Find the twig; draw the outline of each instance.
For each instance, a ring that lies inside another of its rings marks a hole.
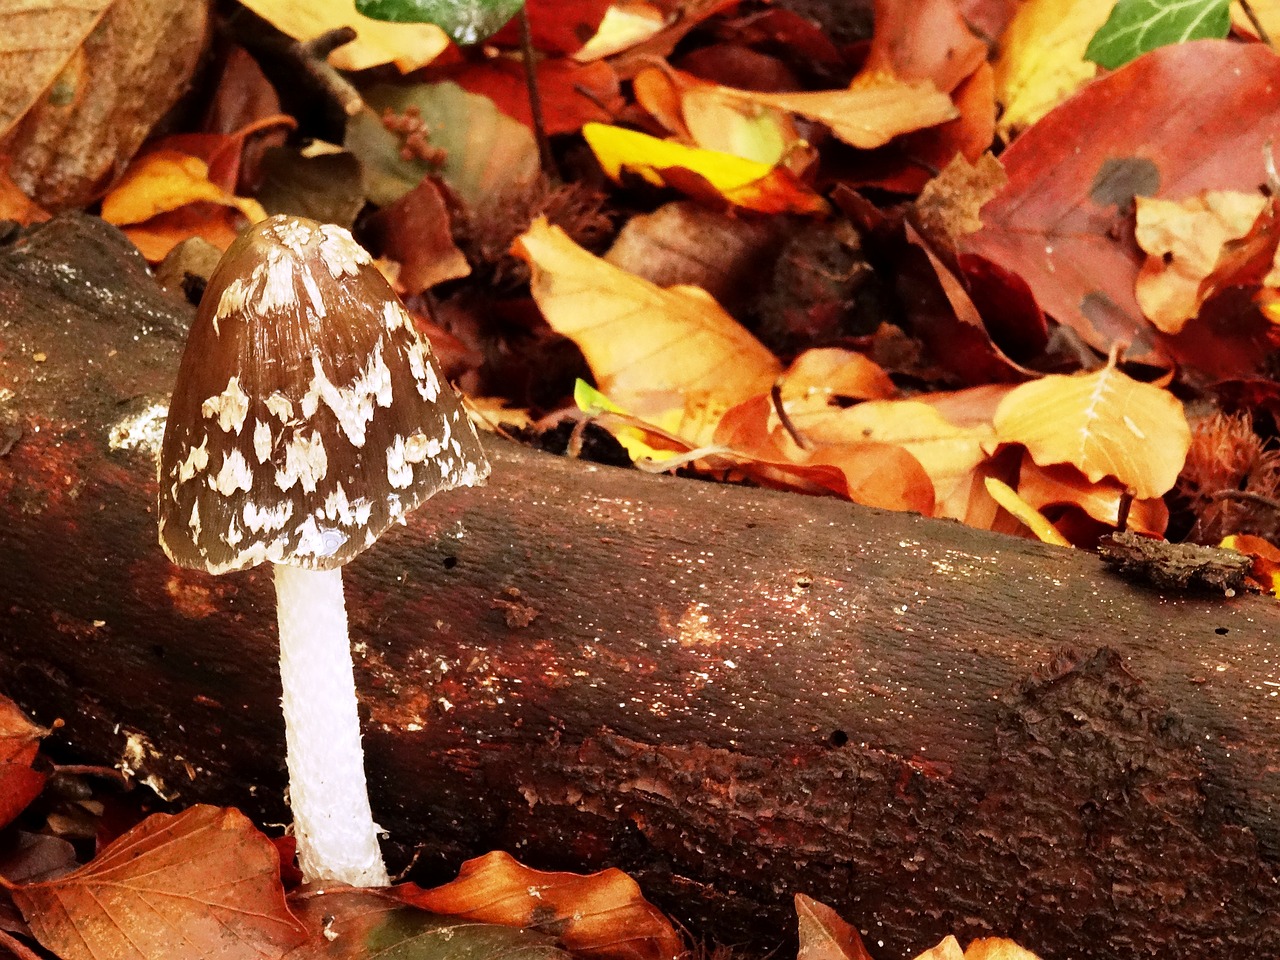
[[[1239,0],[1240,5],[1242,10],[1257,34],[1260,40],[1274,50],[1278,49],[1259,19],[1249,0]]]
[[[1231,490],[1222,490],[1210,495],[1209,499],[1213,501],[1228,500],[1250,502],[1267,508],[1280,514],[1280,499],[1249,491]]]
[[[1129,489],[1125,489],[1121,495],[1117,510],[1117,519],[1116,528],[1117,532],[1123,532],[1127,530],[1127,525],[1132,504],[1134,500],[1134,495],[1133,491]]]
[[[811,450],[812,446],[809,442],[798,430],[789,416],[782,401],[781,392],[781,382],[776,380],[771,389],[770,395],[773,406],[779,418],[781,424],[797,445],[803,450]]]
[[[536,139],[544,173],[553,180],[560,180],[559,174],[551,150],[545,125],[541,99],[536,77],[536,64],[530,22],[526,5],[522,5],[519,13],[521,37],[522,57],[531,115]]]
[[[130,778],[120,770],[110,767],[100,765],[70,764],[65,765],[55,764],[53,769],[55,773],[69,775],[94,776],[117,781],[126,788],[130,788],[132,784]]]
[[[17,960],[44,960],[41,957],[16,938],[0,929],[0,945],[9,950]]]
[[[365,107],[362,97],[352,84],[327,62],[328,56],[336,49],[355,39],[357,34],[353,27],[345,26],[327,31],[305,42],[294,42],[286,48],[291,59],[314,80],[316,84],[336,102],[348,118],[357,114]]]

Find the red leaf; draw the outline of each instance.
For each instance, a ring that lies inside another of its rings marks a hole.
[[[616,74],[606,62],[600,61],[585,65],[562,59],[541,60],[535,69],[547,132],[551,135],[576,132],[587,122],[611,122],[624,105]],[[472,93],[488,97],[507,115],[532,128],[531,112],[523,65],[516,60],[503,57],[477,62],[468,62],[449,71],[444,75]]]
[[[6,698],[0,696],[0,827],[8,824],[39,794],[46,780],[46,774],[31,768],[36,757],[40,741],[48,731],[32,723],[18,707]]]
[[[1164,47],[1089,85],[1026,131],[1000,158],[1010,179],[1005,189],[981,211],[985,227],[965,240],[962,247],[1024,277],[1046,311],[1105,354],[1114,341],[1128,341],[1130,360],[1177,352],[1142,318],[1133,289],[1143,257],[1133,238],[1132,196],[1137,192],[1176,200],[1209,189],[1251,190],[1265,181],[1264,150],[1280,122],[1280,59],[1266,47],[1206,40]]]
[[[113,843],[88,865],[59,879],[13,888],[12,895],[38,942],[64,960],[169,960],[177,955],[189,960],[216,956],[220,960],[272,960],[305,940],[305,930],[288,911],[279,877],[279,861],[273,845],[239,811],[199,805],[176,815],[156,814]]]

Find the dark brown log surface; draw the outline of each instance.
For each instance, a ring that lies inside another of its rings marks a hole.
[[[425,844],[426,873],[441,876],[467,856],[500,846],[536,866],[583,869],[615,864],[633,873],[651,898],[702,935],[764,951],[792,937],[791,895],[800,890],[831,904],[866,932],[875,957],[910,956],[949,933],[1012,935],[1047,959],[1280,955],[1280,612],[1269,598],[1165,595],[1119,580],[1090,555],[841,503],[664,478],[558,459],[495,442],[490,486],[437,497],[346,571],[376,815],[398,845]],[[270,575],[258,570],[216,579],[170,567],[155,544],[153,455],[140,438],[153,404],[164,404],[189,310],[159,295],[111,229],[71,218],[0,249],[0,636],[0,687],[90,758],[125,763],[169,794],[236,804],[267,820],[285,820]]]

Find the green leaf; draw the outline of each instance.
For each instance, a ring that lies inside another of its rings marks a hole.
[[[438,176],[476,215],[483,215],[537,178],[540,169],[536,142],[527,127],[498,110],[491,99],[468,92],[451,82],[407,86],[377,85],[364,93],[368,107],[348,122],[345,146],[361,161],[366,196],[377,205],[387,206],[416,186],[426,174]],[[440,152],[440,157],[424,159],[402,152],[406,139],[390,131],[381,118],[384,111],[403,117],[416,115],[425,125],[422,136],[427,144]]]
[[[580,378],[575,381],[574,394],[574,401],[578,408],[589,415],[595,415],[602,412],[623,413],[624,411],[598,390]]]
[[[524,0],[356,0],[355,6],[358,12],[373,19],[398,22],[430,23],[440,27],[459,45],[480,43],[499,30],[518,13],[524,4]]]
[[[1204,38],[1226,38],[1230,25],[1229,8],[1231,0],[1118,0],[1108,19],[1092,38],[1084,58],[1109,69],[1115,69],[1158,47]]]

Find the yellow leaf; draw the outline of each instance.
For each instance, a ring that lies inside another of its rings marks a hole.
[[[948,95],[940,91],[928,80],[907,82],[885,73],[867,73],[856,78],[848,89],[789,93],[765,93],[722,87],[715,88],[721,96],[794,113],[825,124],[836,137],[857,148],[870,149],[882,146],[898,135],[937,125],[958,118],[959,112]]]
[[[1003,36],[995,66],[996,97],[1005,108],[997,123],[997,133],[1006,140],[1033,123],[1097,74],[1098,66],[1083,59],[1088,43],[1110,14],[1113,4],[1091,0],[1027,0],[1019,6]]]
[[[203,201],[236,208],[253,222],[266,218],[266,213],[256,200],[233,196],[208,180],[208,166],[202,159],[172,150],[158,150],[137,159],[102,202],[101,218],[115,225],[139,224],[161,213],[169,213],[189,204]]]
[[[986,489],[996,502],[1030,529],[1042,542],[1063,547],[1070,547],[1071,543],[1064,538],[1046,517],[1020,497],[1010,486],[993,477],[988,477],[984,480]],[[965,958],[969,956],[966,951]]]
[[[1162,496],[1176,481],[1190,445],[1190,432],[1181,403],[1165,389],[1131,379],[1112,365],[1095,373],[1071,376],[1053,375],[1016,387],[1002,400],[993,420],[999,441],[1023,444],[1037,464],[1071,463],[1095,483],[1108,475],[1116,478],[1140,499]]]
[[[1038,511],[1050,506],[1075,505],[1096,521],[1118,527],[1120,507],[1126,492],[1118,480],[1108,477],[1092,483],[1075,467],[1064,464],[1041,467],[1024,454],[1018,478],[1018,495]],[[1169,518],[1169,510],[1163,499],[1158,497],[1131,501],[1127,519],[1127,530],[1158,537],[1164,534]]]
[[[726,153],[772,166],[783,160],[791,146],[800,139],[788,116],[778,110],[732,97],[726,98],[713,85],[694,85],[685,91],[681,99],[683,120],[694,142],[701,148]]]
[[[934,947],[917,956],[914,960],[965,960],[964,953],[955,937],[950,935]]]
[[[965,951],[964,960],[1040,960],[1036,955],[1010,940],[1001,938],[987,938],[973,941]]]
[[[674,433],[697,444],[709,439],[721,414],[729,406],[767,391],[782,370],[778,359],[698,287],[675,287],[664,289],[616,267],[580,248],[560,229],[539,218],[514,244],[513,251],[531,265],[533,295],[551,328],[575,341],[583,352],[602,391],[616,403],[650,422],[660,423],[662,414],[678,411],[684,419]]]
[[[687,181],[677,175],[681,171],[695,175],[717,194],[736,206],[767,213],[825,213],[828,208],[825,201],[802,185],[789,171],[729,154],[689,147],[619,127],[589,122],[581,131],[607,175],[619,181],[623,169],[630,170],[656,186],[675,186],[694,195],[698,194]]]
[[[894,396],[897,390],[889,376],[878,364],[859,353],[841,348],[811,348],[800,354],[782,376],[780,387],[784,401],[800,398],[810,399],[818,395],[824,403],[847,399],[855,400],[888,399]]]
[[[361,70],[393,62],[404,74],[431,62],[450,45],[447,35],[437,26],[424,23],[397,23],[375,20],[357,13],[351,0],[309,0],[303,4],[295,0],[245,0],[244,5],[284,33],[297,40],[306,41],[337,28],[349,26],[357,30],[357,39],[336,49],[329,57],[329,62],[340,70]]]
[[[1249,235],[1269,202],[1260,192],[1206,191],[1178,202],[1143,196],[1136,197],[1136,241],[1148,257],[1137,277],[1134,294],[1147,318],[1165,334],[1178,334],[1215,289],[1212,276],[1223,260],[1228,244]]]
[[[600,23],[596,33],[586,44],[571,55],[572,59],[580,63],[595,61],[629,49],[651,38],[666,26],[668,18],[663,10],[652,4],[635,0],[624,0],[624,2],[611,4]]]

